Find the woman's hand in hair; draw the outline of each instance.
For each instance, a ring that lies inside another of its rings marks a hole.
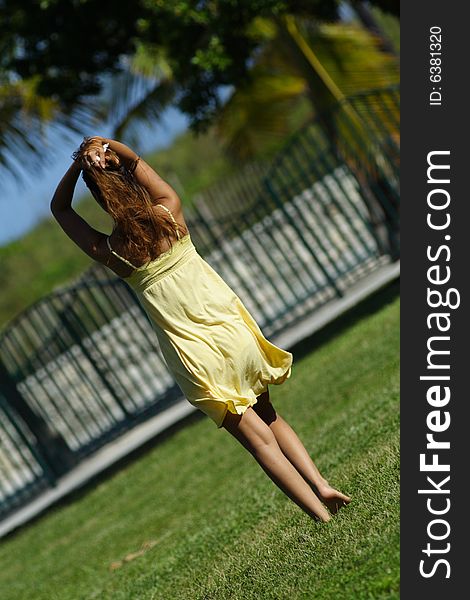
[[[104,169],[106,165],[106,159],[104,142],[103,138],[92,138],[90,145],[84,154],[84,159],[88,167],[99,167]]]
[[[116,140],[110,139],[103,140],[104,142],[109,144],[109,150],[113,151],[117,156],[126,169],[132,170],[136,165],[136,161],[139,157],[134,151],[124,144]]]

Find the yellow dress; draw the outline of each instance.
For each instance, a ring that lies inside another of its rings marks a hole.
[[[256,322],[237,295],[213,268],[199,254],[189,234],[182,236],[178,233],[178,239],[170,249],[145,265],[136,267],[115,252],[106,238],[110,251],[134,269],[130,276],[123,278],[133,289],[148,316],[157,335],[165,362],[186,399],[210,417],[220,429],[227,411],[240,415],[257,402],[257,397],[267,390],[268,384],[282,384],[291,374],[293,355],[269,342],[264,336]],[[160,204],[175,221],[171,211],[164,205]]]

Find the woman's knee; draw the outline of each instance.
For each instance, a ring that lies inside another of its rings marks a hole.
[[[235,415],[227,413],[222,426],[228,430],[233,435],[246,447],[251,451],[255,451],[267,446],[277,443],[275,436],[269,427],[254,410],[251,406],[241,415]]]

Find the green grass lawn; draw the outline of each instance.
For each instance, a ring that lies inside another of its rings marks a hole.
[[[232,599],[236,600],[323,599],[361,599],[399,598],[399,299],[390,296],[384,305],[349,324],[309,353],[295,358],[291,378],[281,386],[270,386],[272,403],[296,430],[326,478],[354,500],[327,524],[314,522],[272,483],[248,452],[223,429],[218,430],[208,418],[194,421],[72,502],[57,506],[35,522],[0,543],[0,587],[2,600],[68,600]]]

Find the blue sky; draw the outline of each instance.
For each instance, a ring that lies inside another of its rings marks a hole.
[[[57,149],[51,157],[51,165],[45,166],[41,172],[27,174],[22,184],[17,179],[7,176],[0,183],[1,194],[0,207],[0,246],[6,244],[23,235],[42,220],[50,216],[49,204],[55,189],[61,178],[71,163],[71,154],[80,144],[84,135],[98,135],[109,136],[109,131],[104,127],[91,132],[85,130],[82,135],[77,135],[75,141],[64,143],[56,136],[50,140],[50,144]],[[145,154],[155,149],[168,146],[175,137],[187,129],[187,119],[178,109],[170,108],[163,113],[161,121],[153,127],[144,128],[139,145],[135,150],[139,153]],[[86,188],[80,177],[77,185],[74,199],[85,193]]]

